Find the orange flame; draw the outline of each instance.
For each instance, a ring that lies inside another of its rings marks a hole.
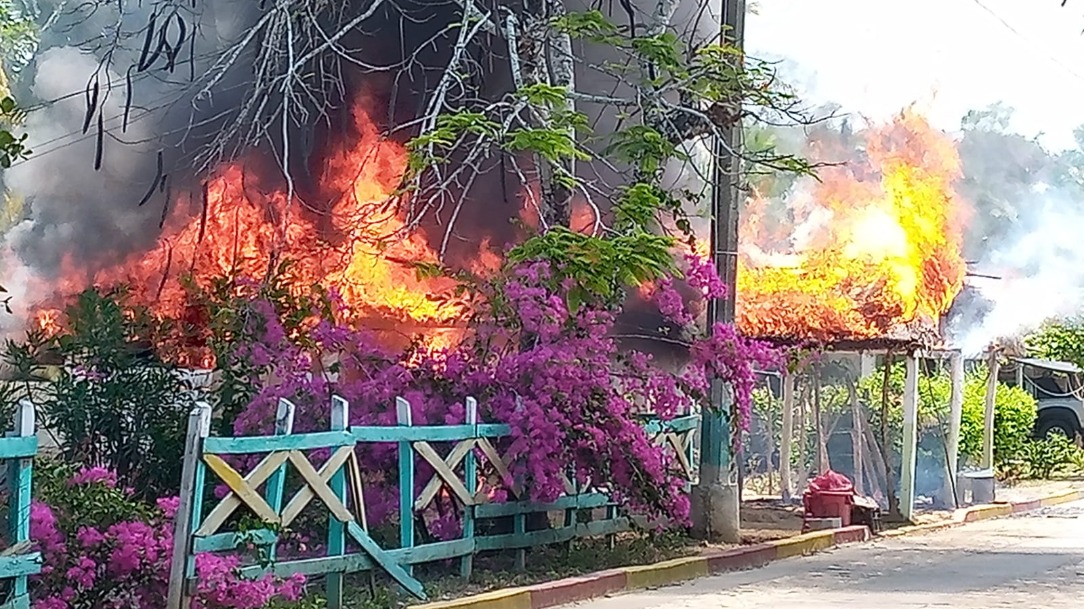
[[[756,196],[750,201],[741,226],[737,294],[737,324],[746,335],[792,341],[836,342],[875,339],[918,339],[937,332],[938,323],[961,288],[966,269],[962,254],[962,211],[966,207],[952,185],[960,176],[960,162],[953,142],[912,111],[906,111],[891,124],[870,134],[867,148],[868,166],[830,167],[819,171],[820,180],[803,196],[792,196],[783,212],[794,219],[772,222],[772,202]],[[789,223],[795,228],[781,233],[778,227]]]
[[[172,201],[158,243],[149,251],[132,256],[122,264],[89,273],[73,260],[64,261],[65,272],[55,291],[67,297],[91,285],[110,286],[124,283],[131,287],[133,299],[164,318],[185,318],[189,295],[179,278],[189,274],[200,287],[208,288],[213,279],[231,275],[263,278],[277,261],[290,260],[292,288],[305,291],[316,284],[337,291],[354,322],[371,318],[399,333],[432,333],[432,346],[447,346],[456,342],[458,321],[468,312],[466,303],[454,296],[455,281],[447,278],[420,277],[411,263],[438,261],[422,232],[408,229],[393,199],[408,160],[404,146],[384,139],[360,102],[353,106],[353,126],[357,137],[327,155],[319,176],[321,188],[342,194],[335,200],[320,207],[288,195],[288,190],[280,184],[267,187],[240,162],[222,167],[205,181],[203,194],[183,195]],[[499,266],[499,256],[482,243],[474,270],[483,272]],[[36,314],[38,326],[55,331],[59,317],[56,308],[42,308]]]

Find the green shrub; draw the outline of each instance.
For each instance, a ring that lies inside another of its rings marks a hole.
[[[1078,455],[1081,451],[1071,440],[1063,436],[1057,435],[1041,440],[1031,440],[1025,444],[1023,454],[1027,469],[1027,475],[1034,479],[1049,479],[1054,474],[1067,466],[1071,466],[1078,459]]]
[[[188,416],[198,396],[174,368],[153,359],[140,346],[153,341],[158,329],[145,310],[126,305],[123,292],[104,295],[88,290],[67,311],[68,329],[47,340],[40,337],[23,344],[9,343],[4,355],[7,365],[20,373],[47,379],[36,371],[44,354],[60,355],[64,363],[57,373],[41,383],[35,397],[42,426],[59,436],[62,456],[65,462],[104,467],[117,473],[123,486],[134,488],[140,496],[152,498],[177,492]]]
[[[1032,434],[1036,416],[1036,401],[1024,390],[999,383],[995,398],[995,428],[994,441],[995,467],[1001,467],[1022,458]],[[984,368],[965,376],[959,452],[961,460],[974,464],[981,460],[984,429],[985,397],[988,374]],[[918,386],[918,404],[919,425],[923,434],[932,434],[942,437],[947,434],[950,411],[951,381],[946,373],[935,375],[920,375]],[[902,394],[905,374],[903,363],[897,363],[889,375],[889,427],[898,452],[902,433]],[[882,372],[877,372],[862,380],[859,386],[860,399],[868,406],[873,429],[879,429]]]
[[[1084,367],[1084,319],[1077,318],[1058,321],[1053,321],[1046,324],[1038,331],[1027,337],[1026,342],[1029,355],[1039,358],[1069,362]]]
[[[1036,418],[1036,401],[1023,389],[999,384],[995,396],[994,437],[994,455],[995,467],[1001,467],[1024,456],[1032,435]],[[976,463],[981,459],[984,428],[986,384],[986,372],[981,372],[970,376],[965,381],[963,409],[961,423],[960,454],[963,458]]]

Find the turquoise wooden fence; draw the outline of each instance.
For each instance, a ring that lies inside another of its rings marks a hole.
[[[294,406],[286,400],[280,402],[274,435],[254,437],[209,437],[211,409],[205,404],[192,413],[189,426],[167,609],[185,608],[195,582],[194,557],[201,552],[222,552],[256,545],[267,559],[246,569],[250,576],[270,572],[284,577],[296,573],[325,577],[328,608],[340,609],[343,602],[343,574],[355,572],[384,572],[417,598],[426,599],[423,585],[413,574],[414,565],[458,559],[462,576],[470,577],[475,554],[490,551],[514,551],[520,568],[530,547],[566,542],[579,537],[612,535],[630,528],[630,519],[609,496],[604,482],[579,489],[570,475],[565,478],[565,494],[550,504],[533,503],[512,478],[509,461],[498,449],[511,431],[507,425],[478,422],[476,401],[468,398],[464,424],[413,426],[409,402],[397,399],[397,426],[347,426],[349,405],[338,397],[332,399],[329,432],[292,434]],[[362,492],[363,476],[355,448],[360,444],[397,444],[400,514],[398,547],[384,548],[370,535]],[[291,528],[305,507],[316,500],[329,514],[325,555],[294,560],[278,555],[279,532]],[[692,415],[666,421],[645,421],[645,430],[671,452],[691,480],[692,436],[699,418]],[[454,499],[463,533],[456,539],[420,542],[415,523],[439,497]],[[208,510],[203,504],[209,471],[229,488],[229,494]],[[543,530],[527,531],[528,515],[563,511],[563,522]],[[496,503],[479,486],[479,480],[502,481],[511,494],[508,501]],[[500,518],[512,519],[512,531],[485,535],[478,524]],[[263,457],[245,473],[237,471],[226,459],[244,455]],[[238,509],[263,521],[263,528],[236,530]],[[284,484],[287,467],[294,471],[302,486],[287,499]],[[320,449],[331,454],[318,468],[305,453]],[[601,515],[583,519],[584,511]],[[424,471],[428,480],[416,479]]]
[[[31,494],[33,461],[38,448],[35,426],[35,411],[31,402],[24,400],[19,403],[15,415],[14,429],[0,440],[0,458],[8,462],[7,478],[9,494],[6,518],[8,525],[8,546],[0,555],[0,579],[4,580],[7,587],[7,597],[0,609],[29,609],[28,577],[41,572],[41,553],[31,551],[30,527]]]

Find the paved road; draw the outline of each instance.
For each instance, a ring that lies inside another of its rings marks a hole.
[[[685,585],[582,603],[577,609],[790,609],[878,609],[921,608],[986,609],[1009,607],[1016,609],[1074,609],[1084,604],[1084,501],[1032,513],[976,523],[945,531],[844,547],[814,556],[781,561],[761,569],[706,578]]]

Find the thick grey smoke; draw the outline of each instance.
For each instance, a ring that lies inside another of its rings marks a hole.
[[[30,98],[22,102],[31,108],[25,126],[32,155],[4,172],[4,184],[27,204],[28,216],[4,235],[5,258],[2,281],[12,294],[15,306],[24,310],[52,294],[55,279],[64,266],[83,269],[90,274],[154,244],[169,203],[169,187],[184,188],[192,176],[182,170],[186,152],[179,144],[184,136],[195,142],[215,127],[204,119],[233,101],[226,96],[194,106],[188,75],[207,66],[216,50],[230,43],[251,24],[251,9],[224,0],[207,3],[198,23],[189,23],[189,31],[195,31],[190,62],[186,53],[174,73],[136,70],[142,38],[104,47],[102,32],[113,32],[118,20],[115,10],[78,11],[65,15],[52,29],[63,31],[63,36],[45,37],[42,48],[27,71]],[[123,3],[127,29],[148,23],[152,3]],[[107,67],[101,59],[108,53],[112,59]],[[231,85],[237,78],[232,74],[223,81]],[[75,40],[91,41],[70,47]]]

